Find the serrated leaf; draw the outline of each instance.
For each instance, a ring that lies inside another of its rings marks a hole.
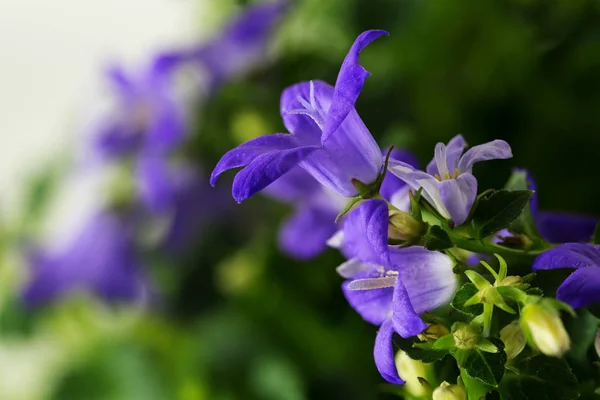
[[[472,222],[477,238],[482,239],[491,235],[507,227],[516,219],[520,216],[532,195],[534,193],[529,190],[517,190],[513,191],[501,190],[493,193],[488,196],[480,198],[473,216]]]
[[[432,348],[432,344],[425,342],[421,342],[414,338],[403,338],[398,335],[394,335],[394,343],[412,359],[421,361],[425,363],[431,363],[440,360],[448,354],[448,350],[435,350]]]
[[[509,373],[503,380],[499,388],[500,395],[502,400],[570,400],[579,398],[578,384],[577,379],[566,362],[561,359],[539,355],[525,361],[517,365],[520,374]]]
[[[486,352],[476,348],[469,350],[459,350],[454,354],[460,368],[465,370],[466,374],[470,377],[476,379],[489,386],[497,387],[503,377],[505,370],[505,366],[507,359],[506,353],[504,351],[504,345],[501,340],[494,338],[487,338],[491,343],[497,347],[498,352],[494,353]]]
[[[424,247],[429,250],[435,251],[439,251],[448,249],[454,247],[453,243],[446,231],[444,231],[441,227],[436,225],[432,225],[424,237]]]
[[[483,313],[483,304],[478,304],[471,306],[465,306],[465,302],[478,293],[477,287],[472,283],[465,283],[455,294],[451,303],[451,306],[458,311],[464,314],[474,316],[478,315]]]

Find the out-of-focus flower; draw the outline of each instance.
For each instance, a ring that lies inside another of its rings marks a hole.
[[[505,326],[500,332],[500,337],[502,341],[505,345],[505,351],[507,355],[508,360],[512,360],[522,352],[525,347],[526,343],[526,339],[522,330],[519,325],[519,321],[516,320],[511,323]]]
[[[405,352],[401,350],[397,352],[395,359],[397,369],[400,376],[405,380],[406,384],[405,388],[412,396],[419,397],[425,397],[431,389],[423,385],[419,379],[420,378],[427,380],[432,373],[432,364],[427,364],[420,361],[411,359]]]
[[[355,184],[359,182],[365,185],[374,184],[382,171],[383,157],[379,148],[354,108],[354,104],[369,74],[359,63],[359,52],[375,39],[388,33],[380,30],[371,30],[361,34],[353,44],[341,67],[335,88],[322,81],[303,82],[286,89],[281,97],[281,109],[284,123],[292,134],[275,134],[259,137],[243,144],[225,154],[218,163],[211,175],[211,184],[215,184],[219,175],[225,171],[233,168],[244,167],[236,176],[233,184],[232,193],[235,200],[240,202],[260,191],[298,165],[308,172],[323,185],[342,196],[351,197],[358,194]]]
[[[526,305],[521,312],[520,324],[527,337],[531,340],[532,344],[542,353],[549,356],[560,357],[569,350],[571,343],[568,335],[557,310],[549,306],[543,302]]]
[[[344,224],[344,253],[349,257],[348,261],[338,267],[338,273],[343,277],[348,279],[342,286],[345,296],[352,307],[367,321],[380,326],[375,345],[374,356],[377,367],[382,376],[391,383],[402,384],[403,380],[399,377],[394,361],[394,352],[391,339],[395,331],[403,337],[410,337],[421,333],[427,326],[418,315],[424,312],[432,310],[450,301],[456,288],[456,281],[453,271],[453,261],[444,254],[427,250],[421,247],[400,248],[388,245],[388,206],[384,200],[369,200],[349,214]]]
[[[448,382],[444,381],[439,387],[435,389],[432,396],[433,400],[466,400],[467,396],[465,390],[461,386],[449,384]]]
[[[453,220],[456,225],[460,225],[465,222],[477,195],[477,181],[472,172],[472,167],[476,162],[498,159],[506,159],[512,157],[511,147],[504,141],[497,140],[471,148],[463,156],[463,152],[467,145],[462,136],[458,135],[451,140],[446,147],[442,142],[436,145],[434,158],[427,167],[427,172],[420,171],[407,164],[391,160],[388,167],[389,171],[406,182],[415,190],[423,188],[423,195],[426,200],[433,205],[444,218]]]
[[[127,217],[101,210],[91,218],[75,236],[65,243],[59,244],[55,249],[47,251],[36,250],[30,255],[31,271],[32,276],[23,293],[25,301],[31,305],[40,305],[57,298],[79,290],[90,292],[108,301],[132,301],[145,302],[149,296],[149,284],[144,274],[142,263],[138,256],[134,241],[132,226]]]
[[[600,245],[579,243],[567,243],[547,251],[537,257],[533,264],[532,268],[534,271],[569,268],[576,270],[561,284],[556,293],[556,298],[568,304],[574,308],[584,307],[593,303],[600,301]]]

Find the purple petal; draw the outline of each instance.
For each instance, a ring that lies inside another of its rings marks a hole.
[[[600,268],[594,267],[589,267],[585,268],[581,268],[572,273],[561,285],[558,289],[556,295],[557,299],[562,301],[570,305],[574,308],[584,307],[600,301]]]
[[[380,189],[380,195],[389,201],[398,191],[406,186],[405,182],[391,173],[387,173]],[[390,156],[391,160],[401,161],[416,168],[419,166],[418,160],[410,152],[394,148]],[[387,154],[387,149],[382,154]]]
[[[439,185],[440,195],[443,203],[450,216],[457,226],[464,223],[468,217],[477,195],[477,180],[471,173],[463,173],[455,179],[443,180]]]
[[[284,252],[294,258],[301,260],[306,260],[315,257],[327,248],[327,240],[336,232],[337,228],[335,221],[336,213],[328,209],[324,209],[312,207],[303,207],[294,213],[284,224],[279,233],[279,245]]]
[[[295,136],[303,143],[316,145],[321,143],[322,129],[319,124],[323,125],[325,116],[330,107],[334,91],[334,87],[327,83],[319,80],[314,80],[310,82],[302,82],[291,86],[285,89],[281,95],[280,106],[281,115],[286,129]],[[315,101],[310,110],[306,110],[300,99],[310,104],[311,98]],[[306,111],[306,113],[298,113],[297,110]],[[313,91],[311,97],[311,82],[313,86]]]
[[[299,167],[295,167],[265,188],[263,192],[268,196],[276,199],[282,202],[289,203],[296,203],[302,201],[308,201],[316,196],[323,191],[323,187],[309,174],[303,169]]]
[[[577,243],[567,243],[547,251],[538,256],[534,262],[532,268],[534,271],[539,270],[546,270],[568,268],[575,268],[575,269],[600,266],[600,245]]]
[[[136,173],[136,179],[140,198],[143,204],[154,213],[163,211],[173,205],[175,193],[175,183],[172,175],[169,170],[165,160],[161,158],[150,157],[143,157],[138,162]]]
[[[446,147],[446,162],[445,164],[448,170],[453,174],[455,169],[458,167],[458,162],[467,144],[462,135],[458,135],[452,138]],[[431,175],[441,175],[437,166],[435,157],[428,165],[426,171]]]
[[[328,113],[322,139],[324,145],[331,135],[336,132],[351,111],[354,110],[354,105],[361,91],[366,79],[370,74],[359,63],[359,53],[374,40],[383,35],[389,35],[386,31],[380,30],[370,30],[364,32],[358,36],[349,51],[341,67],[336,83],[332,103]]]
[[[410,212],[411,208],[410,197],[410,193],[412,189],[407,185],[405,185],[394,193],[388,200],[391,204],[399,210],[407,212]]]
[[[427,324],[423,321],[422,321],[412,304],[411,300],[402,280],[403,279],[398,278],[394,287],[392,303],[393,307],[392,321],[394,329],[398,334],[404,338],[412,337],[420,333],[427,328]]]
[[[294,136],[286,134],[273,134],[258,137],[242,144],[226,153],[217,164],[211,174],[210,184],[214,186],[220,174],[230,169],[242,167],[248,165],[258,157],[264,154],[277,151],[293,149],[299,147],[299,143]]]
[[[473,164],[483,161],[498,159],[507,159],[512,157],[512,152],[508,143],[502,140],[494,140],[494,141],[472,147],[462,156],[458,164],[458,168],[461,173],[471,172]]]
[[[352,280],[342,283],[342,289],[344,294],[351,307],[366,321],[375,325],[380,325],[389,318],[392,307],[393,287],[389,287],[380,289],[364,290],[350,290],[348,287]],[[362,273],[358,275],[364,275]]]
[[[392,341],[394,332],[392,324],[390,320],[386,320],[381,326],[376,336],[374,352],[374,359],[378,370],[383,378],[387,381],[393,384],[402,384],[406,383],[399,377],[395,361],[395,354]]]
[[[344,222],[344,251],[350,258],[355,257],[359,258],[362,262],[370,262],[385,266],[390,266],[388,243],[388,208],[387,203],[383,200],[367,200],[358,206],[358,208],[351,212],[349,214]]]
[[[457,280],[453,271],[454,263],[447,255],[439,252],[427,250],[423,247],[414,246],[406,248],[390,248],[390,254],[392,263],[399,273],[410,299],[411,304],[417,314],[433,310],[450,302],[457,288]]]
[[[594,217],[574,214],[553,212],[539,212],[536,221],[539,232],[546,240],[552,243],[583,242],[588,242],[592,236],[595,228],[599,221],[598,217]]]

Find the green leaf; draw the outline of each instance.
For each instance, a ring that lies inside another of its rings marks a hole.
[[[569,400],[579,398],[578,384],[577,380],[567,363],[561,359],[539,355],[525,361],[517,366],[521,374],[508,373],[502,382],[499,388],[500,395],[502,400]]]
[[[477,238],[482,239],[491,235],[507,227],[516,219],[520,216],[532,195],[534,193],[529,190],[517,190],[515,191],[501,190],[480,198],[473,216],[472,222]]]
[[[473,378],[468,375],[465,369],[461,369],[460,376],[463,383],[467,392],[468,400],[478,400],[485,397],[492,387],[485,384],[478,380]]]
[[[431,343],[421,342],[414,337],[412,338],[403,338],[398,335],[394,335],[394,343],[412,359],[421,361],[425,363],[431,363],[440,360],[448,354],[448,351],[444,350],[434,350]]]
[[[446,231],[444,231],[441,227],[436,225],[432,225],[424,237],[424,247],[429,250],[435,251],[439,251],[448,249],[454,247],[454,245]]]
[[[460,368],[465,370],[466,374],[470,377],[476,379],[489,386],[497,387],[503,377],[505,370],[505,364],[507,360],[506,354],[504,351],[504,345],[501,340],[494,338],[487,339],[498,348],[498,352],[494,353],[486,352],[479,349],[463,350],[456,351],[454,355]]]
[[[586,309],[578,309],[576,318],[566,318],[565,326],[571,339],[571,348],[566,356],[573,366],[574,364],[570,361],[577,362],[582,364],[587,363],[587,355],[589,348],[593,345],[598,327],[599,322],[597,318]]]
[[[474,316],[478,315],[483,313],[483,305],[479,304],[471,306],[464,306],[465,302],[478,293],[477,287],[472,283],[465,283],[455,294],[451,303],[451,306],[458,311],[464,314]]]

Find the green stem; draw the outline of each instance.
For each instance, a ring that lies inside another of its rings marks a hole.
[[[475,239],[470,239],[456,233],[451,230],[447,230],[447,232],[454,244],[458,247],[462,249],[477,253],[492,254],[497,254],[503,257],[508,258],[530,259],[535,257],[546,251],[553,246],[539,249],[528,250],[516,249],[500,246],[496,244]]]

